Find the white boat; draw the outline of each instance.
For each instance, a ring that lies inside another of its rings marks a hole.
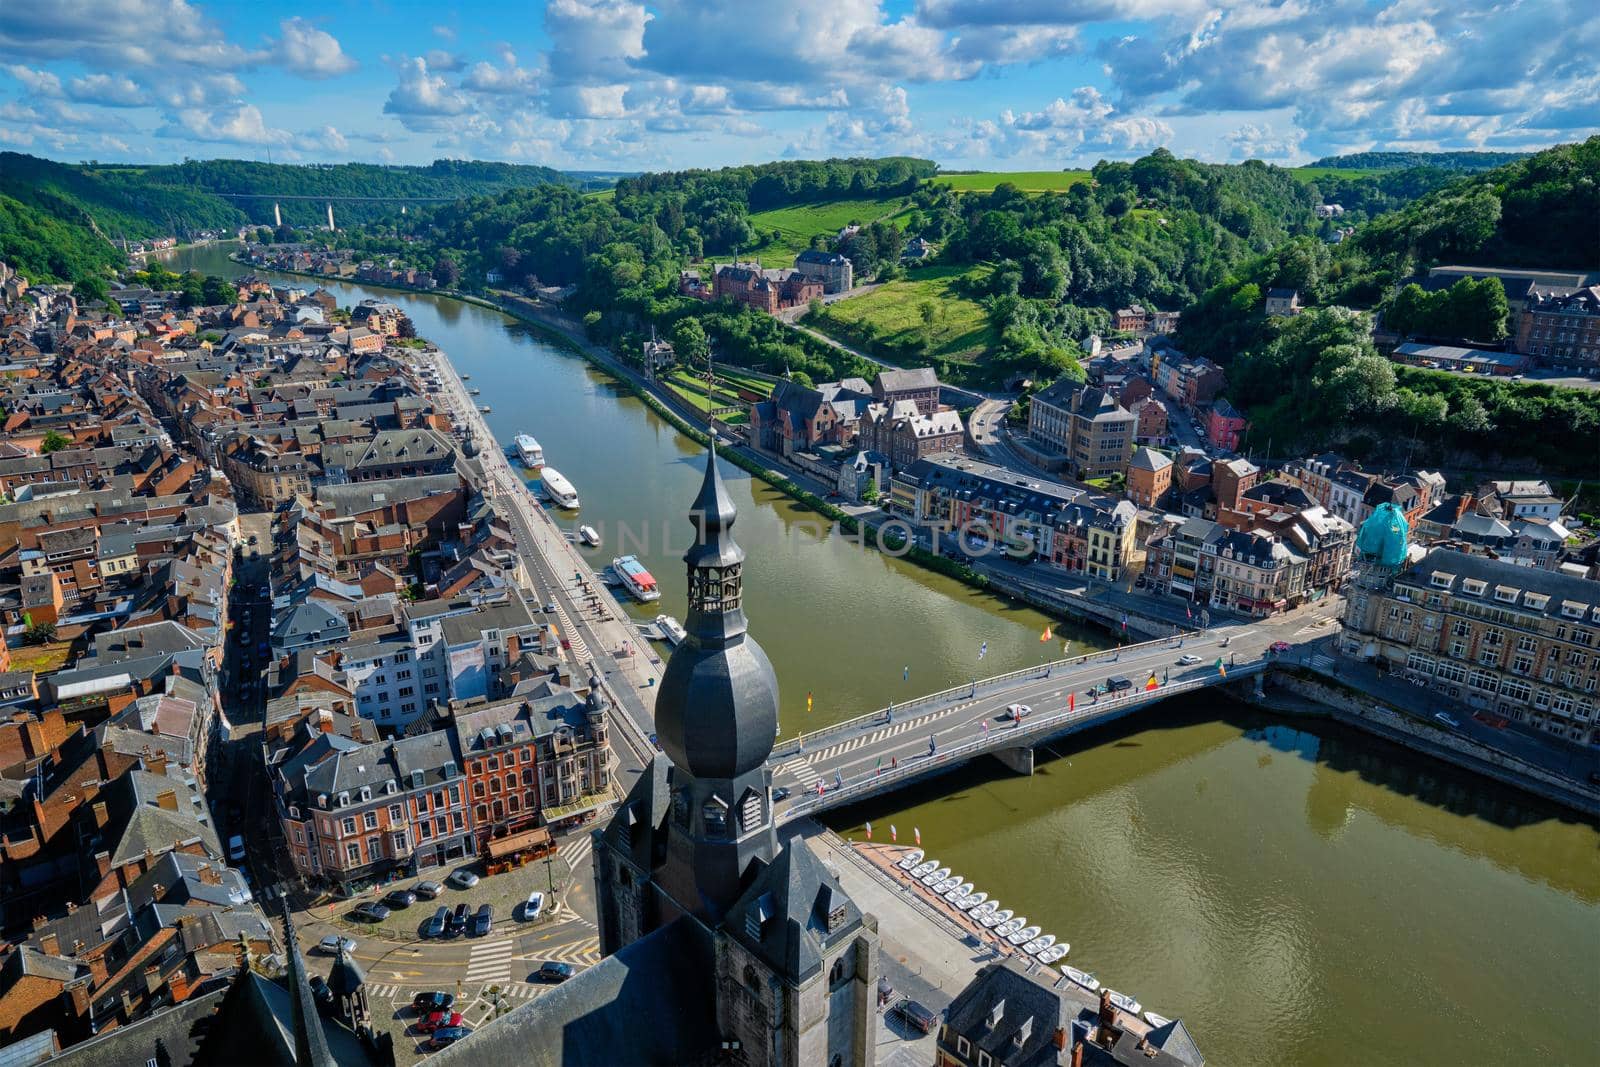
[[[1009,921],[1014,913],[1009,909],[1001,909],[987,913],[980,921],[985,928],[992,929]]]
[[[914,868],[911,872],[913,878],[920,879],[926,875],[933,872],[938,866],[937,860],[929,860]]]
[[[481,394],[481,390],[476,387],[469,389],[469,395],[477,396]]]
[[[996,929],[996,933],[1003,938],[1008,938],[1019,930],[1023,929],[1027,921],[1025,917],[1013,917],[1002,922]]]
[[[982,892],[970,894],[956,902],[957,909],[964,911],[971,912],[987,903],[987,894]]]
[[[971,909],[971,917],[976,920],[980,920],[998,911],[999,900],[986,900]]]
[[[1059,942],[1040,952],[1037,958],[1044,964],[1052,964],[1066,956],[1070,950],[1070,944],[1063,942]]]
[[[896,865],[901,869],[909,871],[922,861],[925,853],[919,849],[913,849],[902,859]]]
[[[570,481],[553,467],[545,466],[540,473],[541,483],[547,496],[557,505],[564,508],[575,509],[580,506],[578,494]]]
[[[1099,991],[1101,984],[1093,974],[1068,965],[1062,965],[1061,970],[1070,980],[1092,992]]]
[[[601,543],[600,533],[591,526],[587,525],[581,525],[578,532],[579,538],[582,543],[591,547],[598,547]]]
[[[1036,925],[1031,925],[1012,933],[1007,939],[1010,944],[1020,947],[1040,936],[1041,928]]]
[[[942,897],[944,894],[958,887],[961,883],[960,876],[956,875],[950,877],[942,880],[932,887],[935,894]]]
[[[946,901],[955,904],[971,895],[973,888],[973,884],[969,882],[962,882],[961,884],[943,894]]]
[[[480,405],[478,409],[481,413],[486,414],[492,413],[492,407],[488,405]]]
[[[1144,1019],[1153,1027],[1159,1028],[1168,1025],[1172,1020],[1166,1017],[1151,1011],[1147,1010],[1143,1012]]]
[[[1113,990],[1107,989],[1111,1002],[1119,1009],[1136,1016],[1140,1014],[1142,1007],[1135,997]]]
[[[946,867],[942,867],[933,872],[924,876],[921,880],[923,884],[930,887],[937,884],[950,876],[950,868]]]
[[[1056,941],[1055,936],[1050,934],[1043,934],[1023,944],[1023,951],[1028,954],[1036,956],[1053,946]]]
[[[686,630],[673,616],[662,614],[656,617],[655,621],[667,642],[675,647],[686,637]]]
[[[544,455],[542,447],[535,438],[527,434],[518,434],[513,441],[519,458],[526,468],[535,469],[544,466]]]
[[[655,580],[651,574],[635,556],[629,555],[616,558],[612,561],[612,568],[624,587],[639,601],[646,602],[658,600],[661,595]]]

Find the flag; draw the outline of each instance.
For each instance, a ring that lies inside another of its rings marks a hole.
[[[987,641],[984,641],[980,647],[978,658],[981,660],[986,655],[987,649]]]
[[[1186,618],[1192,621],[1193,616],[1192,607],[1186,607]]]
[[[813,697],[812,693],[808,691],[807,698],[807,707],[808,713],[812,711],[813,705]]]
[[[903,669],[903,681],[908,680],[909,676],[909,665],[906,665]]]
[[[1220,676],[1225,677],[1226,675],[1226,669],[1222,658],[1219,656],[1216,662],[1216,667]]]
[[[920,829],[914,826],[914,838],[916,845],[920,846],[921,842],[920,837]]]
[[[1075,710],[1075,692],[1069,693],[1069,704],[1068,708],[1069,712]]]
[[[1152,673],[1147,682],[1145,688],[1147,691],[1152,690],[1158,687],[1159,683],[1154,673]]]
[[[1040,639],[1041,643],[1047,643],[1052,640],[1051,624],[1047,624],[1042,633]]]
[[[881,774],[882,757],[881,755],[877,757],[876,764],[876,772]]]
[[[866,822],[864,827],[865,831],[865,837],[869,842],[872,838],[872,827],[870,821]]]
[[[1123,612],[1120,619],[1122,628],[1125,631],[1127,627],[1127,616],[1126,612]]]
[[[894,824],[891,824],[889,829],[891,834],[891,842],[893,843],[897,842],[897,830]]]

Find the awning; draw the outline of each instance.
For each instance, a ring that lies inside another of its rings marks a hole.
[[[547,847],[552,843],[549,831],[544,827],[536,827],[528,830],[491,840],[487,842],[487,853],[489,860],[500,859],[532,848]]]
[[[599,793],[580,795],[574,802],[562,806],[545,808],[543,812],[546,822],[551,823],[577,815],[584,814],[610,804],[614,798],[609,789]]]

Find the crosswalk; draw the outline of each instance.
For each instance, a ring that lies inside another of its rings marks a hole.
[[[570,872],[576,869],[592,853],[593,845],[592,837],[586,833],[582,833],[568,840],[558,848],[558,854],[567,865]]]
[[[790,774],[799,781],[802,789],[813,789],[819,778],[818,774],[812,769],[808,757],[797,757],[779,765],[776,769],[776,775]]]
[[[1334,658],[1325,654],[1317,654],[1311,658],[1310,664],[1315,668],[1324,670],[1334,666],[1335,662]]]
[[[592,935],[561,946],[537,949],[536,957],[540,961],[548,961],[563,962],[582,967],[592,966],[600,961],[600,954],[598,938]]]
[[[469,983],[482,982],[504,982],[509,980],[516,951],[515,941],[509,940],[474,944],[463,980]]]

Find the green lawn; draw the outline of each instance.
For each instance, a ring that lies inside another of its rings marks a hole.
[[[773,383],[741,371],[736,368],[726,368],[718,365],[716,372],[718,379],[725,383],[730,383],[738,385],[765,396],[770,396],[775,387]]]
[[[1357,178],[1380,173],[1380,171],[1349,168],[1331,167],[1308,167],[1289,168],[1294,177],[1303,182],[1309,182],[1325,177],[1348,178]]]
[[[845,200],[793,206],[752,214],[748,220],[763,242],[752,250],[766,267],[792,267],[795,256],[809,247],[812,235],[825,234],[831,238],[852,221],[865,224],[882,219],[902,220],[909,212],[900,197]],[[771,240],[769,234],[778,231],[778,239]]]
[[[664,384],[675,394],[702,412],[708,413],[713,410],[741,404],[737,397],[718,390],[708,398],[705,380],[680,370],[664,380]],[[742,424],[747,421],[746,413],[740,412],[722,419],[729,424]]]
[[[1025,192],[1034,193],[1053,191],[1064,191],[1073,185],[1090,179],[1090,172],[1078,171],[985,172],[951,173],[938,175],[932,181],[962,192],[989,192],[1002,183],[1012,183]]]
[[[994,343],[995,337],[984,307],[955,288],[963,277],[987,275],[989,266],[919,268],[906,279],[887,283],[872,292],[830,304],[814,327],[845,341],[864,345],[885,359],[924,363],[940,358],[973,363]],[[936,317],[931,329],[924,324],[922,307],[931,303]]]

